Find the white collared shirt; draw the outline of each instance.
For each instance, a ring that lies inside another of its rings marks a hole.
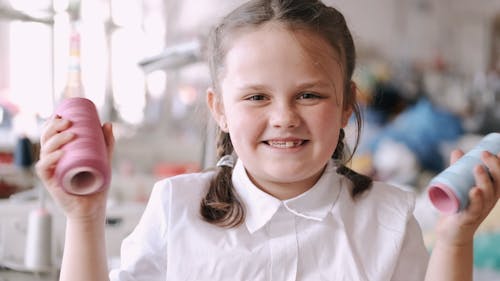
[[[242,164],[239,160],[233,172],[233,184],[246,210],[246,218],[244,223],[234,228],[222,228],[203,221],[199,213],[200,203],[208,188],[213,172],[184,175],[159,181],[154,188],[144,214],[132,234],[124,240],[122,246],[121,267],[110,272],[111,281],[148,280],[271,280],[275,281],[296,280],[351,280],[355,281],[400,280],[404,281],[423,280],[428,260],[420,229],[412,213],[415,201],[413,194],[376,181],[371,189],[355,200],[350,195],[351,185],[345,177],[337,174],[333,161],[329,162],[322,176],[310,190],[292,199],[281,201],[260,190],[250,181]]]

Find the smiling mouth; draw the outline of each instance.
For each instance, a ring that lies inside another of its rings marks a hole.
[[[264,142],[272,147],[284,149],[291,148],[299,147],[307,142],[307,140],[269,140]]]

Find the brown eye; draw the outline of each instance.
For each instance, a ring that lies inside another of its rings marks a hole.
[[[264,95],[260,95],[256,94],[258,95],[253,95],[248,97],[247,100],[254,101],[258,101],[265,100],[265,96]]]
[[[310,92],[303,92],[305,93],[301,93],[298,97],[298,99],[317,99],[322,97],[317,94]]]

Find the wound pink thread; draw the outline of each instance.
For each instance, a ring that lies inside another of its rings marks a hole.
[[[93,102],[85,98],[76,97],[63,100],[56,109],[55,113],[63,118],[72,121],[72,126],[67,129],[75,135],[74,139],[62,147],[64,153],[57,165],[55,171],[55,175],[60,185],[66,192],[78,195],[85,195],[100,191],[109,186],[110,180],[110,169],[105,141],[97,111]]]

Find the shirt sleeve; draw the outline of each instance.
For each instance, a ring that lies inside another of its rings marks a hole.
[[[140,280],[161,281],[165,280],[166,272],[167,241],[168,213],[168,208],[170,200],[170,185],[168,181],[162,181],[155,184],[148,202],[140,221],[130,235],[124,239],[121,246],[120,267],[116,269],[111,270],[109,277],[111,281],[136,281]]]
[[[400,252],[398,261],[393,275],[391,279],[393,281],[420,281],[424,280],[429,258],[429,253],[425,247],[421,230],[417,221],[413,215],[411,215],[407,223],[403,244]]]

